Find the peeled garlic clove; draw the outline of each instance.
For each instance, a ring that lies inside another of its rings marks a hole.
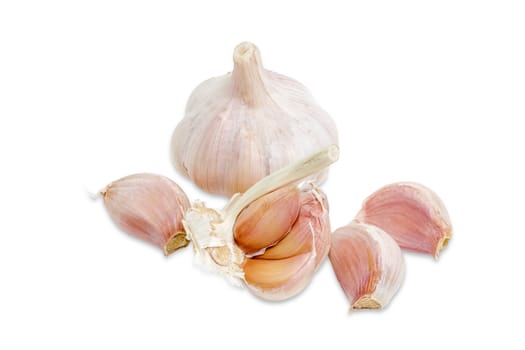
[[[252,293],[262,298],[275,301],[287,299],[293,297],[304,289],[310,280],[315,270],[315,262],[312,258],[312,253],[306,253],[279,260],[268,260],[260,258],[247,258],[243,267],[245,280]]]
[[[265,259],[284,259],[311,251],[313,243],[312,231],[313,231],[310,220],[305,219],[300,216],[291,230],[287,233],[283,239],[273,246],[270,247],[259,257]]]
[[[356,221],[372,224],[381,228],[391,235],[402,248],[418,252],[427,253],[437,257],[439,253],[447,244],[451,237],[452,231],[451,222],[447,211],[441,199],[430,189],[420,184],[407,182],[401,182],[388,185],[380,189],[365,199],[362,208],[356,217]]]
[[[290,229],[297,218],[299,211],[299,200],[300,196],[298,188],[294,186],[289,186],[270,193],[256,200],[244,209],[237,218],[234,228],[234,236],[236,244],[247,254],[254,254],[271,245],[280,240]]]
[[[312,247],[315,243],[316,255],[315,259],[317,267],[326,256],[327,256],[330,244],[330,238],[331,234],[330,225],[328,214],[328,206],[325,194],[319,188],[307,191],[303,191],[301,195],[299,215],[293,226],[286,236],[275,245],[267,249],[260,257],[263,259],[283,259],[308,252],[312,252]]]
[[[332,236],[332,244],[330,249],[329,256],[333,269],[340,284],[351,304],[351,309],[373,309],[386,307],[401,285],[404,278],[405,267],[403,257],[400,249],[396,242],[385,232],[379,228],[372,225],[357,223],[352,223],[336,230]]]
[[[186,237],[182,223],[183,215],[190,205],[187,196],[179,186],[168,178],[159,175],[143,173],[124,177],[107,185],[105,189],[101,191],[107,211],[117,226],[128,233],[158,246],[168,255],[180,248],[186,246],[189,242]]]
[[[234,65],[233,71],[225,75],[207,80],[199,85],[192,93],[187,104],[185,116],[176,127],[172,137],[172,160],[177,169],[206,191],[230,196],[235,193],[242,193],[263,177],[283,167],[306,157],[327,146],[338,143],[336,126],[330,116],[322,110],[305,87],[293,79],[264,69],[258,49],[255,45],[245,42],[235,48],[233,57]],[[313,176],[319,180],[324,177],[324,170]]]

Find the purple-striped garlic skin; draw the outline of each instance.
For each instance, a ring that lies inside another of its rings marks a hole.
[[[401,250],[397,244],[387,233],[375,226],[353,222],[336,230],[332,235],[332,242],[329,254],[329,258],[337,279],[350,303],[350,309],[374,309],[386,307],[401,286],[405,272],[405,265]]]
[[[160,175],[145,173],[141,173],[124,177],[109,184],[101,191],[108,213],[117,226],[127,233],[160,247],[167,255],[188,244],[182,223],[182,219],[185,212],[190,206],[189,200],[183,190],[172,180]]]
[[[423,185],[411,182],[398,182],[383,187],[372,194],[363,203],[362,208],[356,217],[355,221],[374,225],[382,229],[392,236],[401,248],[417,252],[430,254],[437,258],[440,251],[446,246],[452,235],[452,226],[448,212],[440,198],[431,190]]]

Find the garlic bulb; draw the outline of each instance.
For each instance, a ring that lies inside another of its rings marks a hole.
[[[351,309],[375,309],[385,307],[390,301],[400,287],[404,277],[405,269],[404,260],[400,248],[390,236],[379,228],[372,225],[352,223],[336,230],[332,236],[332,245],[330,249],[329,256],[333,269],[339,282],[351,304]]]
[[[185,116],[176,127],[172,137],[172,160],[177,169],[188,177],[201,188],[209,192],[227,195],[245,191],[263,177],[283,167],[306,157],[320,149],[339,142],[336,127],[330,116],[318,106],[308,90],[300,83],[288,77],[267,70],[263,68],[259,51],[255,45],[246,42],[240,44],[235,48],[233,57],[234,68],[231,73],[204,81],[192,93],[187,104]],[[316,174],[317,184],[323,179],[326,173]]]
[[[302,182],[298,185],[299,181],[325,168],[338,158],[338,147],[333,145],[310,157],[286,167],[262,179],[242,194],[236,194],[221,211],[213,210],[198,202],[188,210],[183,223],[189,238],[193,244],[196,262],[205,268],[224,275],[237,285],[245,285],[256,295],[267,300],[282,300],[294,296],[305,288],[315,271],[328,253],[330,242],[330,227],[326,197],[314,184]]]
[[[168,255],[180,248],[189,244],[182,223],[183,215],[190,205],[187,196],[179,186],[168,178],[154,174],[141,173],[124,177],[107,185],[101,192],[107,211],[117,226],[128,233],[158,246]]]
[[[437,258],[438,254],[448,243],[452,234],[452,227],[448,212],[440,198],[430,189],[420,184],[409,182],[400,182],[385,186],[375,192],[364,201],[362,208],[356,217],[356,221],[375,225],[383,229],[394,238],[401,248],[433,255]]]

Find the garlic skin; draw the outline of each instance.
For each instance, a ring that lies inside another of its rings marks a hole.
[[[383,187],[372,194],[363,203],[362,208],[355,218],[356,221],[375,225],[383,229],[394,238],[401,248],[417,252],[430,254],[437,258],[440,252],[448,243],[452,235],[452,227],[449,215],[441,199],[429,188],[417,183],[409,182],[398,182]]]
[[[176,250],[189,244],[182,223],[182,219],[190,204],[186,195],[178,185],[166,177],[154,174],[142,173],[124,177],[107,185],[101,192],[108,213],[117,226],[127,233],[154,244],[162,249],[165,255],[169,255]]]
[[[330,249],[329,256],[333,269],[340,284],[351,305],[350,309],[374,309],[386,307],[400,287],[404,278],[405,270],[404,260],[400,249],[396,242],[385,232],[379,228],[372,225],[357,223],[352,223],[338,229],[332,234],[332,244]]]
[[[201,188],[209,192],[228,196],[245,191],[263,177],[281,168],[306,157],[320,149],[338,143],[337,129],[332,119],[315,101],[308,90],[300,83],[290,78],[267,70],[263,68],[258,48],[251,43],[243,42],[235,48],[233,57],[234,68],[231,73],[204,81],[192,93],[187,103],[185,115],[174,131],[171,144],[172,160],[176,168]],[[326,171],[313,175],[318,184],[326,176]]]
[[[292,297],[304,289],[327,254],[330,246],[330,227],[326,197],[314,184],[301,182],[310,175],[323,169],[338,159],[338,146],[332,145],[317,153],[267,176],[248,189],[244,194],[235,194],[221,211],[208,208],[202,203],[196,202],[187,212],[183,221],[188,237],[192,242],[195,254],[195,262],[203,268],[223,275],[236,285],[245,286],[255,295],[268,300],[282,300]],[[269,219],[282,212],[290,214],[291,220],[284,220],[286,215],[274,222]]]

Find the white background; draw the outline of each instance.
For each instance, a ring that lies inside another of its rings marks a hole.
[[[523,348],[524,282],[523,264],[524,227],[525,71],[525,13],[523,1],[396,1],[311,2],[301,1],[193,1],[189,2],[159,1],[2,1],[0,5],[0,153],[1,157],[0,304],[0,349],[123,349],[240,348],[383,348],[432,349],[461,346]],[[332,224],[335,229],[350,221],[365,197],[380,186],[399,180],[418,181],[434,189],[447,204],[456,232],[438,261],[426,256],[406,253],[407,273],[403,287],[386,310],[348,312],[348,304],[327,260],[306,290],[294,299],[270,304],[192,265],[191,248],[166,258],[156,248],[124,234],[110,221],[101,201],[92,201],[87,194],[124,175],[147,171],[170,176],[183,187],[191,199],[204,199],[210,206],[221,207],[226,199],[206,195],[176,173],[169,160],[169,140],[173,129],[183,115],[186,100],[193,88],[204,79],[231,71],[233,47],[246,39],[259,46],[266,68],[294,77],[310,88],[317,101],[335,118],[340,134],[341,157],[324,188],[330,199]]]

